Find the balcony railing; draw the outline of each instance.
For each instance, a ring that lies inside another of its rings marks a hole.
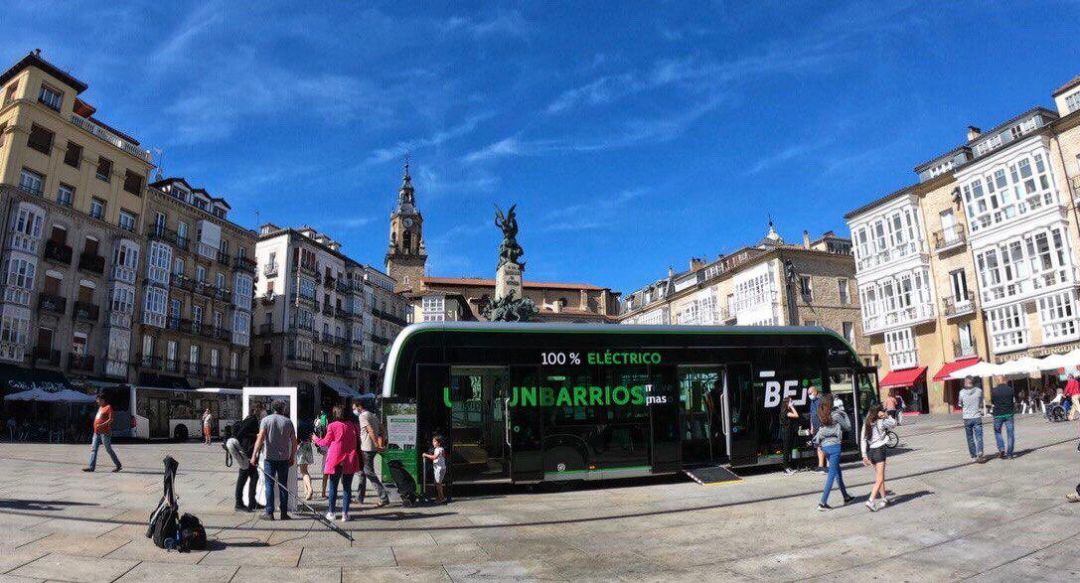
[[[912,325],[931,320],[935,317],[935,311],[933,305],[925,303],[890,312],[864,317],[864,332],[868,334],[878,332],[893,327],[907,325]]]
[[[323,305],[321,311],[325,316],[333,317],[335,313],[333,305],[327,303]]]
[[[66,265],[70,265],[72,261],[73,251],[72,247],[68,245],[51,240],[46,240],[44,251],[44,259],[51,262]]]
[[[216,255],[216,260],[221,264],[228,267],[231,263],[231,258],[229,254],[225,252],[219,250]]]
[[[132,316],[131,313],[114,310],[110,310],[109,315],[109,326],[126,329],[131,329]]]
[[[161,225],[155,224],[148,227],[147,234],[149,239],[164,242],[186,251],[188,248],[189,240],[185,237],[180,237],[178,233]]]
[[[977,351],[973,343],[965,344],[955,341],[953,343],[953,354],[955,359],[977,356]]]
[[[109,143],[133,156],[137,157],[147,163],[152,163],[152,156],[150,152],[142,149],[132,142],[102,127],[83,117],[73,113],[70,118],[72,124],[92,134],[100,139]]]
[[[254,274],[256,271],[257,265],[255,261],[249,257],[237,255],[234,259],[234,265],[235,269],[247,272]]]
[[[61,351],[49,347],[34,347],[32,354],[35,366],[44,366],[59,367],[61,360]]]
[[[944,315],[948,318],[973,313],[975,309],[975,298],[973,292],[967,291],[961,298],[949,297],[943,298]]]
[[[73,353],[69,353],[67,370],[85,372],[94,372],[94,357],[90,355],[80,355]]]
[[[401,326],[405,326],[406,322],[404,318],[395,315],[391,313],[376,309],[373,309],[372,312],[374,316]],[[361,317],[361,314],[353,314],[357,317]]]
[[[348,283],[344,280],[338,279],[335,284],[335,290],[339,293],[347,293],[350,291],[350,287]]]
[[[177,359],[164,359],[164,368],[165,372],[175,373],[179,373],[181,370],[181,362]]]
[[[863,256],[857,259],[857,270],[861,271],[890,263],[922,253],[922,246],[920,242],[916,241],[911,241],[892,247],[886,250]]]
[[[276,263],[269,263],[264,266],[263,275],[267,277],[276,277],[278,274],[278,267]]]
[[[313,262],[304,262],[302,260],[299,264],[299,270],[307,272],[312,275],[317,275],[317,265]]]
[[[139,367],[146,370],[152,370],[156,371],[164,369],[164,358],[155,356],[139,354],[135,357]]]
[[[89,302],[75,301],[73,309],[73,320],[77,322],[95,323],[98,321],[100,314],[99,306]]]
[[[201,363],[195,362],[185,362],[183,369],[186,374],[193,376],[203,376],[205,370],[205,366]]]
[[[83,253],[79,255],[78,269],[100,274],[104,274],[105,264],[105,258],[99,255]]]
[[[966,231],[964,225],[960,224],[956,224],[951,227],[935,232],[933,235],[935,250],[940,253],[949,250],[963,247],[966,243]]]
[[[66,311],[66,298],[50,294],[42,293],[39,295],[38,312],[42,312],[59,314],[63,315]]]

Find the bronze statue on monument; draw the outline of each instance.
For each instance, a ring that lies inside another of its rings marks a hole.
[[[503,239],[500,245],[496,276],[495,299],[483,309],[482,315],[490,321],[501,321],[522,322],[532,320],[539,311],[531,299],[524,297],[522,276],[525,264],[520,259],[524,252],[516,239],[518,228],[515,203],[505,213],[496,205],[495,225],[502,231]]]

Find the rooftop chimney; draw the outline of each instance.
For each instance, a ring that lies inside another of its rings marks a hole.
[[[699,269],[703,267],[705,263],[705,259],[695,257],[691,257],[689,263],[689,267],[691,271]]]
[[[981,129],[975,126],[968,126],[967,131],[967,141],[972,141],[978,138],[982,133]]]
[[[811,244],[811,240],[810,235],[808,230],[803,230],[803,247],[806,249],[810,249]]]
[[[674,271],[673,267],[669,266],[668,271],[668,277],[670,278],[674,276]]]

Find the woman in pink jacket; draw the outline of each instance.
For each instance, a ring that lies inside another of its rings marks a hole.
[[[359,470],[359,456],[356,449],[358,441],[358,425],[344,415],[344,408],[336,405],[332,410],[332,422],[328,425],[324,438],[312,437],[316,444],[327,449],[324,465],[324,474],[329,475],[329,509],[326,515],[327,520],[333,520],[335,515],[338,484],[343,484],[343,494],[341,522],[349,521],[350,492],[353,475]]]

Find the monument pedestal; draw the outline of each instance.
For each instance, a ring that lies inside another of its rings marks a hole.
[[[513,299],[523,299],[522,267],[514,263],[506,262],[499,267],[496,274],[495,300],[499,300],[512,294]]]

